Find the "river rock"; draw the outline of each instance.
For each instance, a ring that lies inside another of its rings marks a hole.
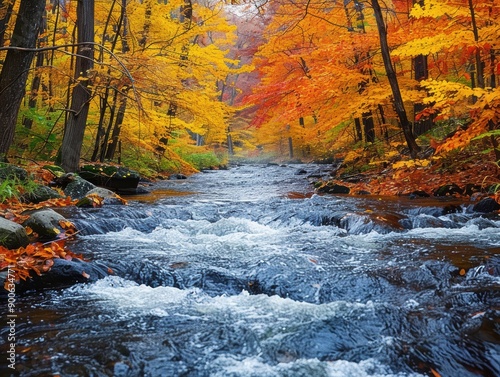
[[[119,193],[126,193],[130,192],[134,194],[141,178],[139,173],[125,167],[100,164],[90,164],[82,166],[78,174],[83,178],[97,186],[98,186],[110,189]]]
[[[39,203],[48,200],[53,199],[64,198],[57,191],[47,186],[39,185],[32,192],[24,194],[20,197],[20,201],[26,203]]]
[[[295,173],[295,175],[303,175],[307,174],[307,170],[303,169],[298,169]]]
[[[69,177],[70,181],[65,187],[64,190],[65,195],[69,196],[73,199],[77,199],[77,200],[81,199],[91,190],[96,188],[97,186],[77,175],[70,173],[68,173],[72,175]]]
[[[470,184],[466,184],[464,188],[464,195],[471,196],[475,194],[481,193],[482,188],[480,185]]]
[[[27,180],[28,176],[28,174],[26,170],[14,165],[6,163],[0,162],[0,181],[2,180],[16,178],[22,181],[23,181]]]
[[[479,212],[486,213],[494,212],[500,210],[500,204],[496,202],[493,198],[488,197],[483,199],[473,206],[473,211]]]
[[[415,190],[409,194],[409,198],[411,199],[422,198],[426,198],[431,196],[426,192],[423,190]]]
[[[87,192],[83,198],[79,200],[76,206],[79,207],[93,207],[93,201],[90,196],[96,195],[103,199],[103,204],[112,205],[122,205],[126,203],[122,198],[112,191],[101,187],[97,187]]]
[[[66,219],[61,215],[51,209],[43,209],[31,213],[29,218],[22,225],[29,227],[38,234],[39,239],[44,240],[52,240],[56,238],[59,234],[64,233],[64,229],[60,226],[60,221],[65,221]]]
[[[3,246],[9,249],[16,249],[20,247],[24,247],[28,245],[29,239],[26,231],[24,227],[16,223],[6,219],[0,216],[0,246]]]
[[[173,174],[169,176],[169,180],[182,180],[187,179],[187,176],[182,174]]]
[[[80,283],[87,283],[94,282],[109,275],[107,267],[96,262],[88,262],[75,258],[69,260],[58,258],[53,258],[54,263],[50,270],[40,275],[32,274],[32,278],[20,282],[16,288],[16,292],[23,292],[31,290],[41,290],[49,288],[54,289],[68,287]]]
[[[340,185],[329,182],[327,184],[323,186],[318,188],[317,191],[318,193],[337,194],[349,194],[350,190],[347,186]]]
[[[434,191],[433,195],[436,196],[440,197],[445,196],[454,196],[455,194],[462,195],[464,191],[464,190],[457,185],[455,184],[447,184],[442,186],[441,186],[437,189]]]

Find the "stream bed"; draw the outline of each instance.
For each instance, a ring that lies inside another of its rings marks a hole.
[[[106,206],[96,209],[57,209],[82,231],[68,246],[72,251],[112,269],[113,274],[94,283],[32,293],[17,298],[17,369],[13,373],[2,360],[0,376],[62,376],[168,377],[172,376],[311,377],[403,377],[432,376],[451,377],[500,376],[500,217],[473,213],[470,205],[449,200],[369,197],[349,197],[314,194],[308,176],[296,174],[301,169],[310,174],[324,174],[318,165],[241,165],[227,170],[203,172],[186,179],[154,183],[149,195],[130,197],[128,206]],[[7,327],[1,327],[0,353],[7,355]]]

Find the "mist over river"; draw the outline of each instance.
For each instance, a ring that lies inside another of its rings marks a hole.
[[[92,283],[18,296],[16,373],[1,362],[1,376],[68,376],[165,377],[173,376],[310,377],[405,377],[428,376],[455,377],[500,376],[500,218],[472,212],[470,205],[443,200],[315,195],[307,175],[296,175],[299,168],[314,174],[325,167],[317,165],[241,165],[225,170],[200,173],[186,179],[154,183],[151,195],[130,197],[128,206],[106,206],[96,209],[56,209],[82,229],[76,240],[68,243],[71,250],[112,269],[115,274]],[[2,326],[1,355],[7,355],[7,328]]]

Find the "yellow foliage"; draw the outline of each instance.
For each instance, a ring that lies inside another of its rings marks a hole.
[[[410,16],[416,18],[431,18],[448,17],[446,18],[466,17],[470,15],[467,10],[467,9],[457,6],[456,1],[454,5],[448,4],[442,0],[425,0],[424,6],[420,6],[417,2],[414,6],[410,13]]]
[[[425,167],[430,165],[431,161],[429,160],[425,160],[413,159],[415,160],[399,161],[397,162],[392,164],[392,168],[395,169],[405,168],[420,167]]]

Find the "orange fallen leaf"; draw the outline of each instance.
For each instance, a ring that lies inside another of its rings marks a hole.
[[[441,376],[437,371],[432,368],[430,368],[430,370],[433,376],[436,377],[441,377]]]

